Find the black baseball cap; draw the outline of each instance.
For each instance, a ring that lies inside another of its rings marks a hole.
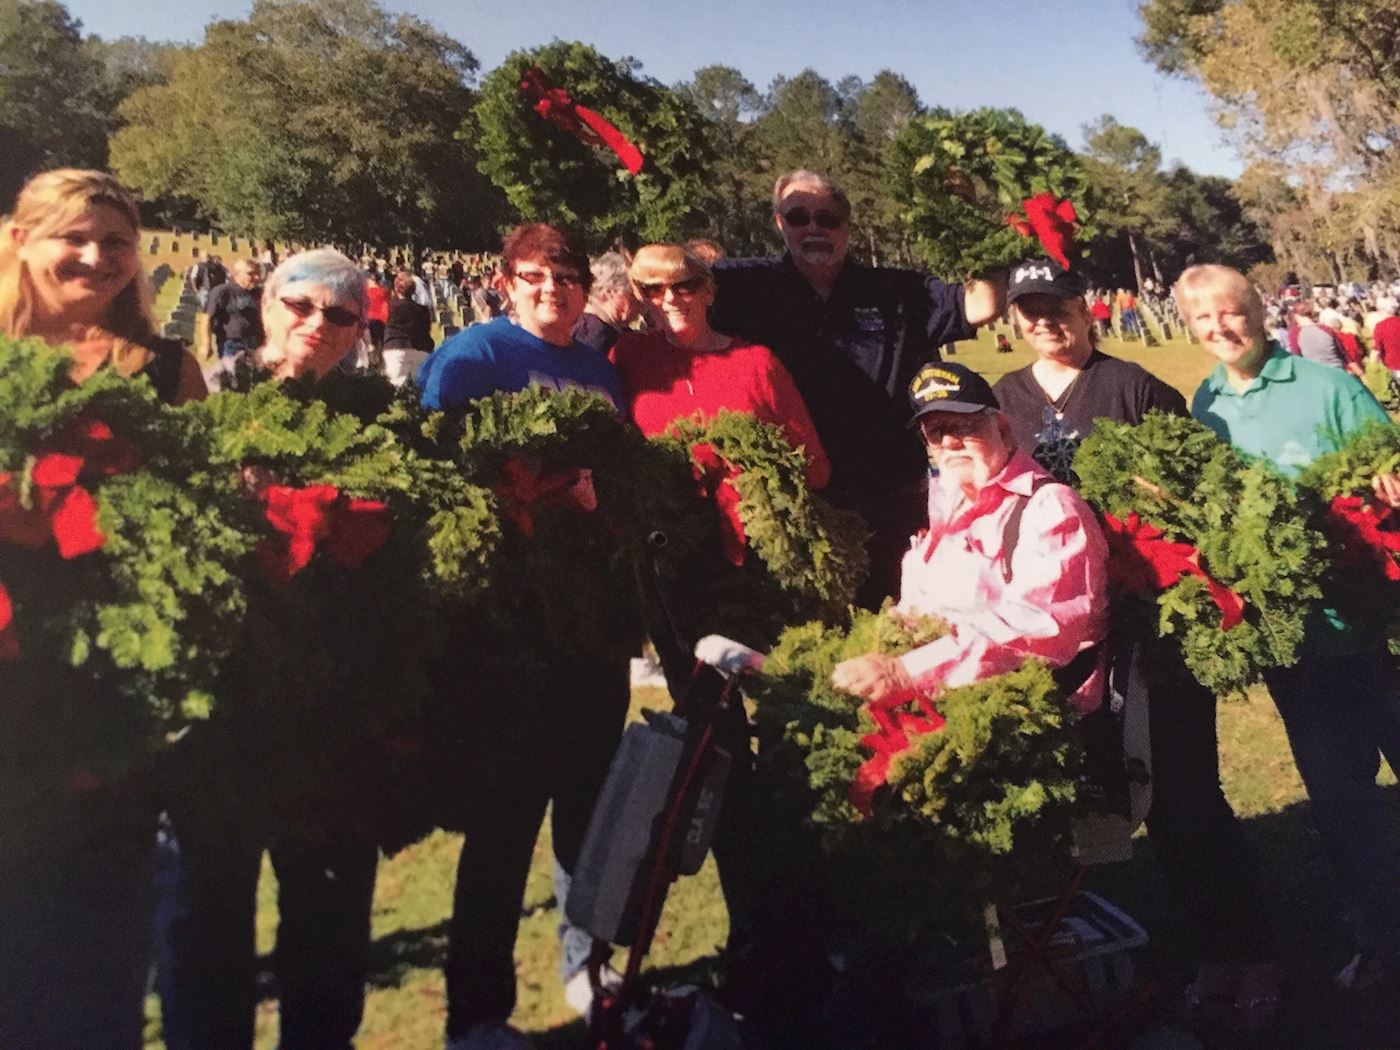
[[[1027,295],[1042,294],[1064,299],[1078,298],[1086,292],[1086,284],[1078,274],[1065,269],[1051,259],[1033,259],[1019,263],[1011,268],[1008,278],[1007,303],[1013,303],[1019,298]]]
[[[934,412],[946,412],[968,414],[989,408],[998,409],[999,405],[991,387],[980,375],[963,365],[949,362],[937,362],[923,365],[910,384],[908,394],[913,415],[910,422],[911,427],[924,416]]]

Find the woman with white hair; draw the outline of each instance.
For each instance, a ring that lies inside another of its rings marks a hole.
[[[576,324],[573,333],[574,339],[606,355],[638,316],[639,306],[628,272],[628,261],[618,252],[608,252],[594,259],[589,267],[593,278],[585,311]]]
[[[1400,710],[1395,663],[1378,628],[1345,622],[1336,609],[1323,607],[1308,619],[1297,664],[1266,671],[1264,678],[1285,726],[1295,761],[1309,795],[1313,819],[1334,866],[1339,891],[1354,925],[1357,953],[1336,977],[1339,987],[1356,990],[1400,979],[1400,860],[1376,778],[1382,753],[1393,767],[1400,762]],[[1174,289],[1183,317],[1219,365],[1201,384],[1192,401],[1192,416],[1247,455],[1267,460],[1289,477],[1369,424],[1390,422],[1384,411],[1362,384],[1341,370],[1291,354],[1265,338],[1263,304],[1255,287],[1239,272],[1220,265],[1198,265],[1185,270]],[[1400,506],[1400,476],[1385,473],[1372,479],[1376,498],[1391,507]]]
[[[268,842],[246,841],[231,833],[198,797],[174,794],[166,800],[169,828],[162,840],[157,910],[157,990],[161,999],[163,1036],[168,1050],[252,1050],[257,999],[255,938],[256,890],[263,852],[268,851],[278,881],[279,926],[274,965],[278,984],[281,1050],[349,1050],[362,1017],[372,901],[378,855],[375,841],[360,830],[328,825]],[[262,304],[265,339],[261,347],[220,361],[216,374],[225,390],[244,390],[259,378],[323,377],[357,347],[367,324],[368,298],[363,270],[333,249],[319,249],[288,256],[267,278]]]

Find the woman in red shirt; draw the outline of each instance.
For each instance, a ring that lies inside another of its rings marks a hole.
[[[664,432],[677,419],[711,419],[721,410],[748,412],[760,420],[780,426],[793,446],[806,452],[808,484],[821,489],[830,477],[830,465],[805,405],[788,372],[768,348],[719,333],[710,327],[707,312],[715,298],[715,283],[709,267],[688,248],[673,244],[652,244],[639,249],[628,272],[645,307],[652,330],[646,333],[624,332],[611,353],[624,392],[628,414],[646,435]]]

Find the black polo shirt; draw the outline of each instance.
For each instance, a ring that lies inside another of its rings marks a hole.
[[[899,560],[911,534],[926,518],[923,490],[927,461],[919,440],[908,429],[907,387],[921,365],[938,359],[941,344],[973,337],[974,328],[966,322],[963,288],[909,270],[872,267],[847,261],[826,300],[817,295],[786,255],[780,259],[726,259],[714,264],[718,292],[712,318],[715,329],[769,347],[789,370],[806,403],[833,469],[828,494],[837,504],[861,511],[877,535],[870,548],[881,587],[891,592]]]

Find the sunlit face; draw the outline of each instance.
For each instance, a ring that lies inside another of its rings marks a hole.
[[[310,373],[319,376],[328,372],[352,351],[359,342],[365,323],[361,306],[351,299],[339,300],[328,288],[304,282],[287,284],[275,298],[264,297],[262,312],[265,332],[264,355],[279,377],[290,378]]]
[[[1183,297],[1187,322],[1207,350],[1229,370],[1253,373],[1263,358],[1267,350],[1262,332],[1247,308],[1236,296],[1223,292],[1204,289]]]
[[[1040,358],[1064,361],[1071,361],[1087,356],[1092,347],[1090,336],[1093,320],[1087,306],[1081,298],[1068,299],[1046,294],[1032,294],[1019,297],[1012,307],[1028,342]]]
[[[847,254],[850,232],[849,218],[836,200],[816,183],[796,180],[785,188],[775,220],[783,237],[788,251],[801,269],[834,273],[839,270]]]
[[[239,262],[233,267],[231,278],[234,283],[245,290],[250,290],[261,284],[262,276],[261,270],[258,266],[244,262]]]
[[[573,328],[587,306],[587,296],[579,273],[571,267],[542,260],[519,260],[514,265],[514,272],[506,278],[505,289],[519,326],[542,340],[566,347],[571,341]]]
[[[921,418],[920,425],[930,460],[938,470],[940,483],[946,488],[958,489],[970,497],[981,491],[1005,466],[1014,449],[1009,430],[998,412],[983,411],[974,413],[933,412]]]
[[[681,345],[688,345],[709,334],[710,330],[707,313],[715,298],[715,291],[712,284],[700,276],[680,276],[673,280],[650,282],[640,285],[641,292],[647,303],[648,317]]]
[[[94,204],[69,222],[49,230],[12,228],[9,234],[15,241],[33,286],[40,312],[57,320],[74,323],[102,323],[115,298],[140,275],[136,230],[121,211],[104,204]]]

